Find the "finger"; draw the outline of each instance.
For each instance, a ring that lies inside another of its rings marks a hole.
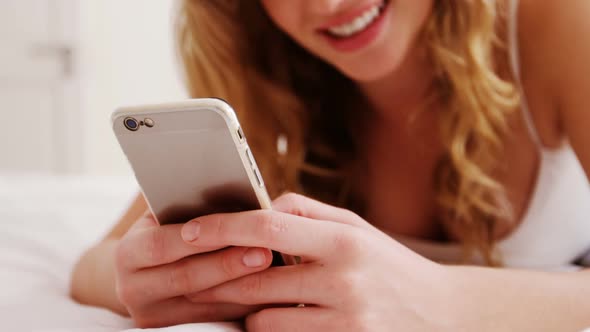
[[[166,264],[177,261],[188,256],[201,253],[214,251],[226,246],[213,245],[197,247],[187,244],[182,238],[181,234],[182,224],[158,225],[152,217],[148,216],[143,216],[138,221],[119,244],[117,261],[122,267],[130,270],[134,270]]]
[[[311,307],[297,308],[275,308],[265,309],[259,312],[249,315],[246,319],[246,330],[255,332],[270,331],[280,331],[284,332],[301,331],[332,331],[355,330],[353,326],[345,326],[345,319],[338,319],[334,311],[324,308]]]
[[[218,251],[187,258],[171,264],[143,270],[135,274],[127,284],[128,289],[122,291],[132,297],[126,300],[146,303],[179,296],[196,293],[252,273],[261,271],[269,267],[272,261],[272,254],[269,249],[255,248],[233,247]]]
[[[133,223],[128,232],[129,233],[133,233],[139,231],[139,230],[158,226],[158,224],[153,215],[149,210],[146,210],[137,220],[137,221]]]
[[[304,196],[292,193],[288,193],[281,196],[272,202],[272,208],[273,210],[304,217],[314,219],[337,222],[355,226],[365,226],[370,225],[356,214],[349,210],[332,206]]]
[[[253,274],[236,279],[207,290],[193,296],[187,296],[191,301],[203,303],[212,302],[229,302],[250,305],[272,303],[278,304],[291,303],[301,303],[325,306],[331,306],[342,290],[340,287],[342,283],[334,280],[327,280],[325,268],[315,264],[304,264],[300,265],[287,266],[272,268],[265,271]]]
[[[352,226],[302,217],[270,210],[259,210],[236,213],[211,215],[197,218],[184,225],[182,231],[183,240],[196,246],[240,246],[268,248],[289,255],[300,256],[306,259],[317,260],[334,254],[358,244],[359,237],[358,233],[364,230]]]
[[[137,313],[131,313],[137,326],[141,328],[152,328],[169,326],[187,323],[212,322],[230,321],[240,319],[251,313],[257,312],[266,306],[247,306],[235,304],[225,303],[194,304],[182,297],[179,297],[158,303],[147,309],[143,309]]]

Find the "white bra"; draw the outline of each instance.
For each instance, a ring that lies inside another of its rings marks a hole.
[[[566,142],[558,149],[546,149],[542,144],[531,117],[528,106],[521,88],[522,100],[521,109],[530,134],[538,148],[540,165],[534,189],[525,214],[521,223],[509,236],[499,242],[497,246],[504,265],[508,267],[543,269],[562,269],[569,266],[590,250],[590,184],[571,146]],[[396,239],[418,253],[436,261],[451,262],[458,262],[463,255],[459,244],[444,244],[404,237],[395,237]],[[509,39],[511,63],[516,78],[520,83],[520,69],[518,43],[518,27],[517,23],[519,0],[511,0],[509,20]],[[482,262],[476,257],[473,263],[477,264]]]

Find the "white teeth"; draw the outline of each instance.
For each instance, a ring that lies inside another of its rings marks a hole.
[[[383,5],[376,5],[366,11],[361,15],[357,17],[351,22],[343,24],[339,26],[333,27],[328,29],[329,32],[339,37],[348,37],[361,31],[368,27],[380,14],[380,10]]]

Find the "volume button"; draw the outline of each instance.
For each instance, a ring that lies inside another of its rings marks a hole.
[[[264,187],[264,183],[261,174],[257,168],[253,168],[254,173],[258,184],[260,188]]]
[[[252,154],[250,149],[248,148],[246,148],[246,153],[245,151],[248,160],[251,166],[253,166],[255,165],[254,158]]]

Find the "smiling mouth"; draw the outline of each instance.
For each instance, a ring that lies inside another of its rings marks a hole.
[[[349,38],[361,33],[366,30],[375,22],[380,18],[390,0],[383,0],[362,12],[362,13],[349,21],[341,24],[322,29],[322,33],[334,38],[343,39]]]

